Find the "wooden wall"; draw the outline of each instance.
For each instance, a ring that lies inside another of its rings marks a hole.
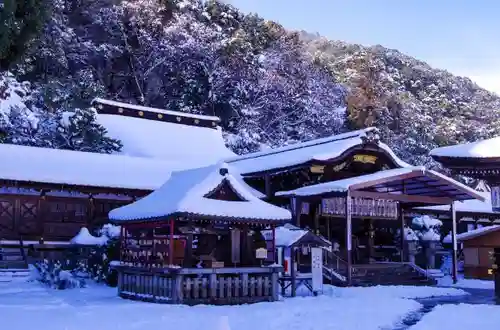
[[[493,280],[493,275],[488,273],[488,269],[492,269],[493,261],[493,252],[495,247],[500,247],[500,231],[495,231],[483,235],[463,242],[464,252],[464,275],[466,278],[485,279]]]
[[[64,197],[57,197],[53,196],[0,194],[0,239],[18,239],[22,237],[25,240],[38,240],[42,237],[46,240],[68,240],[78,233],[79,229],[84,226],[91,228],[107,221],[107,214],[112,209],[128,203],[130,201],[119,200]]]

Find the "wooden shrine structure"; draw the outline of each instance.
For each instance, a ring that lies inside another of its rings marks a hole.
[[[443,147],[432,150],[430,154],[433,158],[447,168],[451,170],[453,174],[460,175],[484,181],[489,185],[491,193],[491,202],[493,211],[500,211],[500,137],[493,138],[472,143]]]
[[[296,225],[300,225],[302,204],[307,201],[312,209],[320,214],[324,208],[324,200],[333,200],[332,204],[338,205],[345,219],[346,262],[347,260],[346,276],[348,285],[352,285],[353,268],[353,243],[352,220],[354,216],[370,216],[378,213],[397,221],[400,225],[400,230],[403,234],[405,225],[404,210],[410,208],[421,205],[449,205],[453,227],[452,233],[453,251],[453,280],[457,281],[457,257],[456,222],[454,202],[463,200],[476,199],[483,200],[482,196],[472,189],[452,179],[433,171],[420,167],[405,167],[352,178],[314,185],[307,186],[289,191],[277,192],[278,196],[287,197],[292,200],[294,218]],[[400,235],[400,253],[401,262],[405,262],[404,247],[405,242],[404,235]],[[390,204],[380,201],[390,201],[395,204],[395,208]]]
[[[113,137],[124,143],[122,154],[114,155],[0,144],[2,159],[0,166],[0,242],[25,240],[30,241],[67,241],[78,233],[81,227],[93,228],[108,221],[108,212],[117,207],[128,204],[158,188],[170,176],[170,171],[212,164],[222,158],[235,155],[225,147],[218,124],[220,118],[208,116],[200,116],[144,107],[97,98],[93,103],[98,113],[97,118]],[[168,132],[168,137],[154,135],[154,138],[176,140],[176,148],[167,148],[163,145],[145,140],[145,132],[154,133],[158,131]],[[185,145],[185,143],[197,143],[201,146],[205,143],[211,145],[202,152]],[[187,140],[177,135],[186,131],[191,134]]]
[[[193,305],[202,303],[219,304],[236,304],[278,300],[278,274],[282,269],[273,265],[265,266],[262,261],[267,259],[266,244],[260,232],[264,227],[272,231],[272,251],[275,250],[275,227],[291,220],[291,215],[288,210],[266,203],[254,195],[253,189],[246,185],[241,178],[224,164],[173,173],[171,177],[163,186],[147,196],[133,203],[114,210],[109,215],[112,221],[121,226],[121,260],[115,267],[119,275],[118,293],[123,298],[162,303],[180,303]]]

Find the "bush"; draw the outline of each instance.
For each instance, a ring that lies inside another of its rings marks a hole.
[[[52,288],[63,290],[63,289],[78,288],[85,287],[85,280],[79,276],[85,272],[84,265],[80,264],[78,266],[74,267],[68,263],[66,268],[60,261],[53,261],[45,260],[34,264],[34,267],[36,271],[35,278],[42,283]]]

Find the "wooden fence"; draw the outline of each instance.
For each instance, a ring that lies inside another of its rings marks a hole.
[[[204,304],[231,305],[267,301],[274,301],[278,299],[278,273],[282,271],[281,267],[222,268],[204,269],[183,268],[177,269],[143,269],[134,267],[114,266],[119,274],[118,290],[121,297],[129,299],[160,303],[189,304],[187,305]]]

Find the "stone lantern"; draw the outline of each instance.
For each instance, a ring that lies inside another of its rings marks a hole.
[[[418,252],[418,250],[419,238],[411,228],[405,227],[404,230],[404,238],[406,251],[405,251],[408,256],[409,262],[411,263],[415,263],[415,257]]]

